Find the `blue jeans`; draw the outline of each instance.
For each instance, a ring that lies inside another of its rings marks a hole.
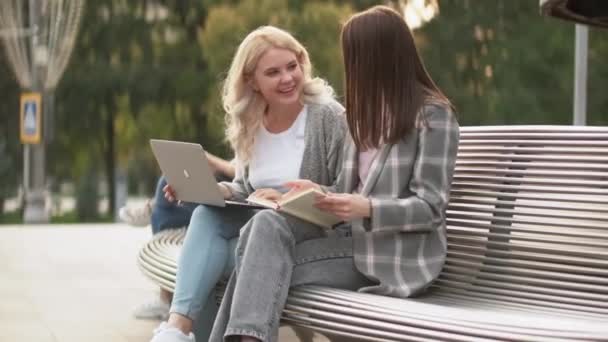
[[[234,252],[240,228],[255,214],[256,210],[239,207],[218,207],[199,205],[193,212],[178,262],[176,285],[170,312],[180,314],[195,321],[200,318],[197,326],[203,325],[208,327],[204,332],[197,331],[197,339],[201,341],[206,340],[206,336],[200,336],[209,334],[215,315],[212,292],[216,284],[223,276],[228,277],[234,267]],[[204,317],[200,315],[203,309]]]
[[[155,191],[154,200],[154,204],[152,209],[151,220],[152,233],[156,234],[161,231],[168,229],[172,229],[187,226],[189,222],[193,211],[197,204],[193,203],[182,203],[178,205],[177,202],[169,202],[164,196],[163,188],[167,183],[164,177],[160,177]]]
[[[353,290],[375,284],[356,269],[353,257],[352,239],[349,226],[342,231],[329,233],[317,226],[272,210],[263,210],[256,214],[242,229],[236,251],[236,267],[231,276],[209,340],[213,342],[238,340],[238,336],[243,335],[254,337],[263,341],[277,341],[279,321],[290,287],[310,284]]]

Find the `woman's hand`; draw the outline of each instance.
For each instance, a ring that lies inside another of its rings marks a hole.
[[[164,197],[170,202],[174,202],[176,199],[176,195],[174,189],[168,184],[167,184],[163,187]]]
[[[222,195],[225,200],[232,198],[232,193],[230,189],[226,185],[219,183],[218,182],[218,186]]]
[[[283,195],[284,198],[288,198],[298,193],[308,189],[313,188],[321,191],[321,187],[317,184],[309,180],[300,179],[284,183],[283,186],[290,189],[288,192]]]
[[[344,221],[350,221],[361,218],[366,218],[371,216],[371,204],[369,199],[359,194],[345,194],[329,193],[324,196],[320,196],[316,197],[315,206],[320,209],[331,213],[339,217]]]
[[[274,189],[270,188],[265,188],[263,189],[259,189],[253,192],[251,196],[256,197],[262,199],[273,201],[275,202],[281,199],[283,195],[282,193]]]

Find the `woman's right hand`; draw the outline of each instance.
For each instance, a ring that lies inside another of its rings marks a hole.
[[[168,184],[167,184],[163,187],[164,196],[168,202],[173,202],[176,200],[176,197],[174,189]]]
[[[227,200],[232,198],[232,193],[228,187],[228,186],[225,185],[221,183],[217,183],[221,193],[224,199]]]
[[[321,190],[321,186],[309,180],[301,179],[292,181],[286,182],[283,186],[291,189],[283,195],[283,198],[288,198],[300,192],[313,188],[317,190]]]

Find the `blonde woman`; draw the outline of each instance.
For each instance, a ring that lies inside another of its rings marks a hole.
[[[330,185],[336,181],[341,163],[342,144],[346,128],[343,107],[334,100],[333,91],[324,80],[311,76],[311,65],[307,51],[292,35],[276,27],[264,26],[250,33],[241,43],[234,57],[223,87],[223,101],[227,122],[227,137],[237,157],[236,176],[233,182],[219,182],[225,199],[243,199],[255,192],[257,196],[273,200],[279,199],[286,189],[283,185],[290,180],[304,178],[319,184]],[[163,322],[155,332],[152,342],[183,341],[194,341],[193,322],[203,314],[210,325],[216,310],[201,312],[218,280],[234,268],[234,249],[240,228],[255,214],[255,210],[232,207],[222,208],[200,205],[193,213],[178,263],[176,286],[168,322]],[[169,200],[174,200],[173,190],[168,186],[165,193]],[[207,331],[198,336],[199,341],[207,341]]]

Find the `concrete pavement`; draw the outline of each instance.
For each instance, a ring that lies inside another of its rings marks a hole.
[[[131,313],[134,307],[156,296],[158,289],[140,273],[135,261],[138,250],[150,236],[149,229],[133,228],[120,224],[0,226],[0,341],[45,342],[100,341],[109,342],[148,342],[153,329],[159,322],[132,319]],[[298,341],[290,328],[282,328],[280,341]],[[314,341],[327,341],[317,337]]]

